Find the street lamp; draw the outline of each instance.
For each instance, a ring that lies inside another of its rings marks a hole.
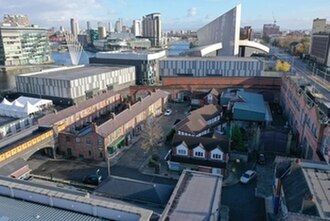
[[[111,172],[111,165],[110,160],[110,156],[107,152],[107,165],[108,169],[107,167],[108,171],[108,175],[110,178]]]

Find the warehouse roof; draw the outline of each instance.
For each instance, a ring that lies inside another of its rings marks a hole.
[[[95,64],[91,65],[82,65],[70,67],[64,67],[44,70],[37,72],[19,75],[22,76],[27,76],[39,78],[55,79],[62,80],[73,80],[88,77],[90,77],[104,73],[116,71],[127,68],[130,68],[134,66],[120,65],[98,65]]]
[[[78,221],[82,220],[87,221],[95,221],[106,220],[103,218],[99,218],[79,213],[51,207],[35,203],[28,202],[21,200],[5,197],[0,195],[0,220],[5,220],[26,221],[45,220],[50,221],[65,220]]]

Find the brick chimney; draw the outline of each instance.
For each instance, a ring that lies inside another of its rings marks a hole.
[[[92,132],[98,133],[97,132],[97,128],[98,128],[96,123],[94,122],[92,122],[91,127],[92,128]]]

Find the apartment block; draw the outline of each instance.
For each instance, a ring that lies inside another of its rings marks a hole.
[[[288,123],[292,129],[292,131],[298,142],[298,148],[300,148],[302,152],[302,157],[306,159],[313,159],[318,160],[323,159],[327,160],[330,154],[330,132],[329,123],[330,103],[328,99],[308,83],[304,78],[297,76],[288,76],[284,75],[282,78],[281,99],[281,104],[288,119]]]

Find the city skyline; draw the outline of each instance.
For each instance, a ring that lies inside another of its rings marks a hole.
[[[311,29],[313,19],[318,18],[325,18],[330,21],[327,11],[330,7],[330,1],[325,0],[309,1],[305,1],[302,5],[301,1],[296,0],[288,1],[281,0],[274,2],[251,0],[232,0],[228,1],[224,0],[181,0],[180,2],[172,0],[168,1],[159,1],[143,0],[139,1],[127,0],[114,0],[110,1],[100,0],[73,0],[69,2],[62,0],[45,2],[40,0],[33,0],[25,2],[14,3],[8,0],[0,0],[0,4],[8,6],[0,9],[1,16],[8,14],[23,14],[29,16],[31,23],[48,28],[63,26],[68,30],[70,26],[70,18],[78,19],[81,29],[86,29],[86,21],[90,21],[93,28],[96,28],[97,21],[114,23],[119,18],[123,18],[124,25],[131,26],[134,19],[141,19],[144,15],[156,12],[161,13],[164,31],[175,30],[191,30],[195,31],[207,23],[234,7],[238,4],[242,3],[242,21],[241,26],[250,25],[256,30],[261,30],[263,24],[272,23],[276,20],[278,25],[281,26],[281,30],[302,30]]]

